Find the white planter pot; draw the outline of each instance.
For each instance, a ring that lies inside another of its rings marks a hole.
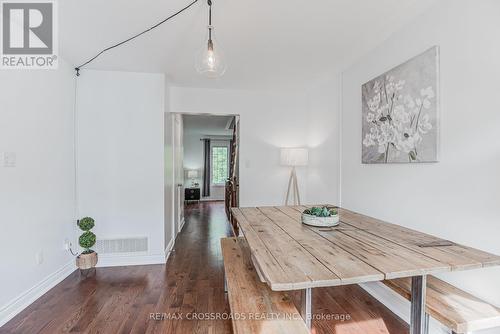
[[[310,226],[321,227],[330,227],[337,226],[339,223],[339,216],[337,215],[332,216],[328,217],[319,217],[312,215],[302,213],[302,223]]]

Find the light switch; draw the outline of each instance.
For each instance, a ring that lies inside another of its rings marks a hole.
[[[6,167],[16,167],[16,163],[17,161],[15,152],[4,152],[3,157],[3,166]]]

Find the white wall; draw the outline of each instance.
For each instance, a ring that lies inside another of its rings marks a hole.
[[[165,242],[164,223],[165,214],[164,207],[164,158],[165,142],[163,129],[164,123],[165,75],[155,74],[97,71],[85,71],[79,79],[77,102],[78,132],[78,190],[80,215],[94,217],[96,221],[95,232],[100,239],[108,239],[147,236],[149,240],[149,253],[125,258],[114,257],[110,259],[100,256],[100,265],[158,263],[164,261]]]
[[[202,192],[203,186],[203,167],[204,163],[203,161],[204,157],[203,142],[199,139],[202,137],[200,134],[187,132],[186,129],[183,133],[183,146],[184,148],[183,152],[184,184],[184,188],[191,187],[192,183],[192,179],[187,178],[187,170],[198,170],[198,177],[193,180],[199,184]]]
[[[190,170],[197,170],[199,175],[194,181],[200,183],[200,189],[203,189],[204,154],[202,138],[207,137],[203,135],[195,133],[191,133],[184,131],[183,139],[184,153],[184,167],[185,171]],[[225,194],[225,190],[224,186],[216,185],[211,185],[210,190],[210,196],[206,197],[201,197],[202,200],[224,200]],[[229,140],[211,140],[211,146],[227,146],[229,151]],[[187,173],[185,173],[184,187],[191,187],[193,179],[187,178]]]
[[[308,106],[306,95],[300,92],[268,92],[237,90],[227,90],[172,87],[171,94],[171,112],[226,114],[240,114],[240,205],[244,206],[263,205],[278,205],[283,204],[288,180],[289,170],[279,165],[279,147],[286,146],[307,146],[308,115],[306,111]],[[307,203],[307,168],[298,168],[298,174],[303,202]]]
[[[495,0],[447,0],[440,3],[401,30],[346,71],[343,76],[342,141],[342,203],[344,207],[500,255],[499,230],[500,204],[500,142],[497,137],[500,123],[500,101],[498,97],[498,83],[500,79],[500,44],[496,42],[500,33],[500,3]],[[435,164],[361,165],[361,85],[381,73],[420,53],[433,45],[439,45],[441,53],[441,127],[440,162]],[[490,268],[442,275],[446,280],[500,307],[500,268]]]
[[[307,92],[308,104],[307,112],[308,122],[308,128],[309,164],[307,171],[308,202],[319,204],[326,203],[338,205],[340,190],[339,186],[340,172],[339,168],[340,142],[340,75],[335,73],[328,76]]]
[[[61,60],[59,70],[1,71],[0,78],[0,198],[0,261],[2,268],[0,279],[0,326],[16,313],[74,270],[74,259],[64,248],[65,239],[74,241],[75,236],[73,139],[74,135],[74,72],[65,61]],[[17,157],[17,166],[8,168],[3,166],[3,152],[15,152]],[[36,253],[42,253],[44,259],[40,265],[36,263]]]
[[[200,139],[202,136],[196,133],[191,133],[184,131],[183,136],[183,140],[184,152],[183,162],[185,170],[197,170],[199,175],[195,180],[196,182],[200,183],[200,187],[202,184],[203,162],[204,151],[203,153],[203,143]],[[184,186],[188,188],[191,184],[191,179],[188,179],[185,174],[185,179]]]

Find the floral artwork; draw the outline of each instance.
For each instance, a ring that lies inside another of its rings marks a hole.
[[[363,117],[362,136],[362,162],[367,164],[380,163],[410,163],[437,162],[438,143],[438,47],[433,47],[422,54],[364,84],[362,88]]]

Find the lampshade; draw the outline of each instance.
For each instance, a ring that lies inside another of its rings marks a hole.
[[[288,166],[308,166],[308,148],[282,148],[280,153],[281,157],[281,165]]]
[[[187,177],[190,178],[197,178],[198,176],[198,171],[196,170],[189,170],[187,174]]]

